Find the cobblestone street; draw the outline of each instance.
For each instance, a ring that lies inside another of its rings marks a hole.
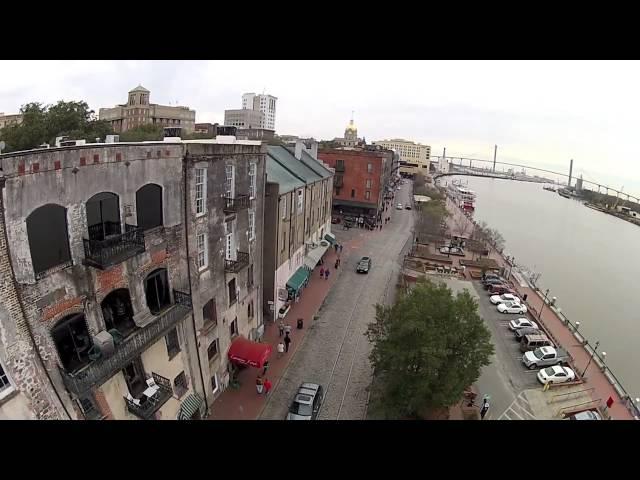
[[[281,419],[285,417],[289,405],[299,385],[304,381],[319,383],[325,388],[325,399],[319,415],[319,419],[365,419],[372,373],[368,358],[371,346],[364,335],[368,325],[375,317],[375,304],[389,299],[393,294],[400,266],[401,256],[410,239],[414,221],[413,211],[397,210],[391,205],[390,214],[392,221],[381,230],[371,231],[354,228],[345,232],[340,225],[334,225],[334,231],[339,243],[351,240],[343,252],[339,276],[319,313],[319,318],[312,322],[300,347],[267,402],[260,418],[265,419]],[[373,258],[373,267],[368,275],[357,274],[355,270],[357,261],[366,254]],[[406,183],[396,194],[395,204],[408,202],[411,185]]]

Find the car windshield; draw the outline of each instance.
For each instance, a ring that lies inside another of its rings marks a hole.
[[[294,401],[292,406],[291,409],[291,413],[302,416],[311,416],[312,414],[312,408],[310,404],[303,404],[296,401]]]
[[[544,370],[545,374],[550,377],[555,375],[555,371],[553,367],[549,367]]]
[[[544,355],[541,349],[539,348],[538,348],[534,350],[533,353],[536,358],[541,359],[543,356]]]

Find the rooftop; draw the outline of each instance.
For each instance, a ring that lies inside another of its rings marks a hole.
[[[313,170],[300,160],[299,161],[290,150],[281,146],[268,146],[268,155],[300,180],[306,183],[313,183],[324,178]]]
[[[268,154],[266,163],[267,181],[279,184],[279,193],[286,193],[305,186],[305,184],[293,175],[285,168],[271,157]]]

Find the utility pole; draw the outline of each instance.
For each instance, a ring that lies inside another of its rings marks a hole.
[[[493,172],[495,172],[496,161],[497,153],[497,145],[494,145],[494,153],[493,168]]]

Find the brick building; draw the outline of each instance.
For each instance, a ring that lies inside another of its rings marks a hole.
[[[390,188],[393,180],[394,158],[394,152],[377,147],[366,147],[362,148],[342,149],[323,149],[318,152],[318,158],[335,170],[333,186],[333,212],[341,212],[345,214],[360,215],[373,219],[384,210],[384,198]]]
[[[221,137],[211,140],[97,144],[16,152],[0,156],[3,168],[0,180],[0,418],[119,419],[199,418],[228,382],[228,361],[225,353],[235,336],[259,337],[262,323],[259,279],[262,267],[262,233],[265,151],[259,142],[238,141],[233,137]]]

